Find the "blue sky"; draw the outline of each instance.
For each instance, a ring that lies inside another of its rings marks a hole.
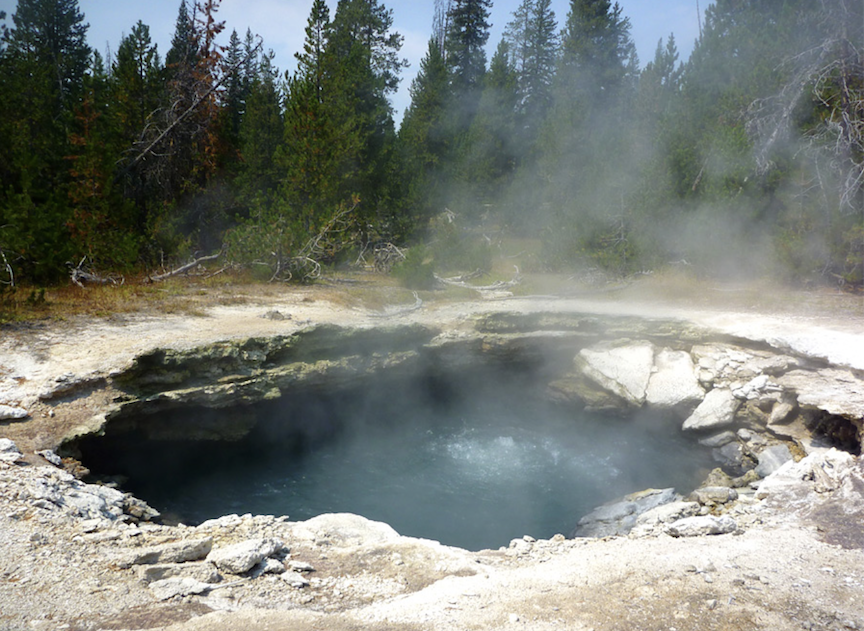
[[[236,29],[242,38],[248,28],[263,38],[265,48],[273,49],[276,55],[276,65],[283,71],[294,67],[293,55],[302,45],[305,25],[313,0],[222,0],[219,17],[226,21],[226,39],[232,29]],[[148,25],[163,57],[168,48],[173,31],[180,0],[79,0],[79,6],[90,26],[88,37],[90,45],[103,52],[107,49],[116,50],[121,38],[139,19]],[[619,0],[624,14],[631,19],[633,37],[643,66],[652,59],[658,40],[674,33],[684,60],[689,53],[699,29],[697,3],[703,13],[710,0]],[[409,103],[408,88],[426,48],[430,33],[434,6],[434,0],[383,0],[384,5],[393,10],[395,29],[405,37],[402,54],[412,64],[404,73],[399,93],[393,98],[397,120]],[[489,49],[494,49],[520,0],[493,0]],[[553,0],[552,6],[560,26],[564,22],[569,6],[569,0]],[[0,9],[11,15],[17,4],[15,0],[0,0]],[[327,0],[333,12],[337,0]]]

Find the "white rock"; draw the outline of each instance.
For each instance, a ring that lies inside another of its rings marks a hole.
[[[761,374],[755,377],[739,388],[733,390],[734,396],[742,400],[752,400],[758,398],[763,391],[770,390],[776,391],[781,389],[778,385],[770,383],[768,375]]]
[[[792,455],[789,449],[786,445],[773,445],[762,451],[758,456],[758,464],[755,470],[760,477],[764,478],[779,470],[782,465],[793,459]]]
[[[646,393],[654,365],[654,346],[645,341],[617,347],[608,343],[599,344],[591,348],[583,349],[578,355],[581,372],[605,389],[615,394],[633,405],[640,406],[645,402]]]
[[[24,409],[18,406],[0,405],[0,421],[11,420],[21,420],[29,417],[29,413]]]
[[[292,586],[298,588],[302,588],[311,584],[306,578],[299,574],[295,572],[286,572],[280,576],[284,582]]]
[[[206,562],[186,562],[184,563],[174,563],[137,566],[137,575],[144,583],[151,583],[170,578],[180,578],[191,579],[205,583],[216,583],[221,579],[213,564]]]
[[[219,570],[234,574],[241,574],[247,572],[266,558],[277,553],[284,547],[280,540],[269,538],[257,538],[248,540],[222,548],[213,549],[206,558],[216,565]]]
[[[736,399],[730,390],[723,388],[715,388],[707,393],[704,399],[689,418],[685,421],[682,427],[683,431],[703,431],[716,430],[731,425],[734,421],[735,414],[740,406],[740,401]]]
[[[183,577],[172,577],[166,579],[155,581],[149,584],[150,589],[159,600],[166,600],[178,596],[184,596],[192,594],[200,594],[210,590],[214,586],[191,578]]]
[[[20,451],[12,440],[5,438],[0,438],[0,461],[9,463],[13,463],[21,459],[22,455]]]
[[[709,487],[703,487],[695,489],[692,494],[692,498],[700,504],[707,505],[725,504],[734,501],[738,499],[738,492],[733,488],[722,486],[711,486]]]
[[[681,501],[675,501],[654,508],[644,513],[637,518],[637,525],[650,524],[671,523],[687,517],[691,517],[696,515],[700,508],[699,502]]]
[[[77,480],[71,480],[67,489],[61,489],[55,502],[86,519],[105,517],[113,519],[123,514],[123,504],[125,496],[122,492],[106,486],[93,484],[84,484]]]
[[[314,572],[314,567],[308,563],[302,561],[294,560],[288,561],[288,565],[292,571],[299,572]]]
[[[816,372],[796,370],[777,378],[778,384],[797,393],[797,399],[800,406],[812,406],[832,414],[859,418],[864,417],[864,381],[848,370],[827,368]]]
[[[602,537],[616,535],[628,534],[637,522],[637,518],[643,513],[662,505],[681,500],[681,496],[677,494],[673,488],[665,489],[651,489],[631,494],[598,507],[580,519],[572,535],[574,537]]]
[[[699,384],[691,356],[687,353],[682,351],[676,351],[666,348],[657,353],[654,362],[656,371],[651,375],[646,392],[646,403],[655,407],[667,409],[682,408],[692,410],[705,397],[705,392]]]
[[[331,545],[349,546],[370,545],[383,545],[399,539],[399,534],[388,524],[371,520],[358,515],[347,513],[328,513],[294,524],[291,529],[291,537],[311,541],[327,540]]]
[[[62,466],[62,459],[56,453],[49,449],[38,451],[37,450],[36,455],[43,457],[47,461],[52,464],[59,467]]]
[[[667,529],[669,534],[676,537],[686,537],[725,534],[731,533],[737,531],[737,524],[734,519],[726,515],[718,517],[707,515],[683,518],[670,524]]]
[[[781,424],[785,424],[794,419],[793,415],[797,408],[796,405],[789,401],[780,401],[773,406],[768,422],[769,428],[773,425]]]
[[[132,565],[178,563],[198,560],[205,557],[211,552],[212,544],[212,537],[200,539],[192,539],[158,545],[140,549],[128,555],[118,563],[122,567],[128,567]]]
[[[789,460],[773,473],[760,482],[755,496],[758,500],[770,497],[781,498],[788,495],[793,496],[800,492],[802,488],[812,489],[822,492],[833,490],[841,486],[842,482],[855,465],[856,458],[847,452],[832,448],[811,454],[800,461]]]
[[[236,527],[243,523],[243,518],[236,514],[230,514],[218,518],[207,520],[198,525],[196,529],[202,530],[213,529],[223,529],[221,528],[231,529]]]
[[[733,432],[727,430],[718,434],[701,439],[697,442],[702,445],[713,448],[717,447],[721,447],[735,440],[736,436]]]

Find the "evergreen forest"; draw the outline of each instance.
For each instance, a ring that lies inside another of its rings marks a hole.
[[[681,59],[673,33],[659,41],[652,59],[637,58],[629,18],[611,0],[570,0],[567,15],[555,16],[549,0],[523,0],[511,15],[494,17],[507,27],[500,42],[489,42],[493,0],[437,0],[426,53],[410,86],[411,103],[397,127],[391,102],[406,64],[399,54],[404,38],[393,28],[393,13],[379,0],[339,0],[332,14],[325,0],[311,0],[303,46],[290,73],[275,68],[273,55],[255,34],[228,32],[218,13],[220,0],[181,0],[170,48],[162,54],[140,20],[107,57],[88,45],[86,17],[75,0],[19,0],[13,14],[0,17],[0,295],[17,289],[146,274],[210,258],[268,281],[313,281],[327,268],[381,262],[395,251],[406,283],[421,287],[430,270],[483,270],[503,239],[535,244],[531,271],[556,273],[589,268],[621,276],[680,264],[708,278],[744,274],[799,284],[829,284],[859,289],[864,283],[864,3],[846,0],[715,0],[702,15],[701,33],[688,59]]]

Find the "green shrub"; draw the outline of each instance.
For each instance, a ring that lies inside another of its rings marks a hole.
[[[409,289],[422,290],[433,289],[435,281],[433,267],[427,248],[421,245],[417,245],[408,249],[404,260],[394,266],[392,270],[392,275],[399,280],[401,285]]]
[[[492,250],[487,239],[481,235],[475,234],[460,227],[456,222],[444,217],[440,217],[433,223],[430,239],[430,252],[436,268],[442,270],[472,272],[477,270],[488,272],[492,266]]]

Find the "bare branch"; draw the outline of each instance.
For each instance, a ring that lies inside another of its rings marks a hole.
[[[481,293],[503,291],[519,285],[521,282],[522,278],[518,267],[515,266],[515,272],[513,278],[509,281],[497,281],[489,285],[481,286],[470,285],[462,280],[463,277],[448,278],[442,278],[437,275],[434,276],[437,281],[445,285],[471,289]]]
[[[260,39],[255,48],[247,53],[248,54],[227,69],[219,79],[214,82],[210,88],[196,98],[190,106],[180,114],[151,142],[133,159],[129,163],[124,170],[124,172],[131,170],[163,140],[173,129],[193,112],[212,94],[238,69],[250,59],[251,57],[259,52],[263,43]],[[181,101],[177,99],[172,106],[172,110],[178,107]],[[149,122],[145,127],[145,131],[149,126]],[[144,132],[142,132],[142,139],[144,136]]]
[[[223,251],[218,252],[218,253],[197,258],[191,262],[184,265],[176,269],[163,274],[153,275],[148,276],[148,280],[151,282],[157,282],[179,275],[183,274],[203,263],[215,260],[222,256]]]
[[[92,285],[112,285],[123,284],[123,278],[119,281],[112,277],[107,277],[101,276],[85,268],[85,263],[88,261],[86,256],[81,259],[77,266],[73,267],[71,263],[67,264],[70,269],[70,280],[79,287],[85,288],[85,284]]]

